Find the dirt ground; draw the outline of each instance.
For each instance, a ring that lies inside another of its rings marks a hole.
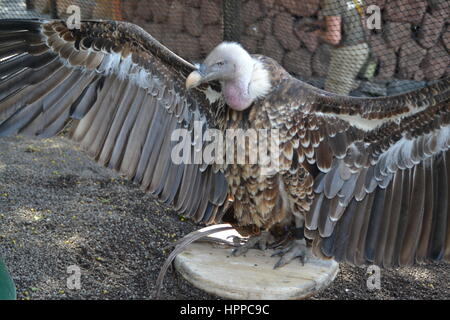
[[[16,283],[19,299],[153,299],[157,275],[168,253],[161,248],[199,227],[182,219],[177,214],[142,192],[137,186],[118,176],[113,172],[97,165],[80,152],[72,143],[62,138],[39,141],[18,137],[0,139],[0,254],[8,266]],[[312,299],[450,299],[450,264],[438,263],[430,265],[381,271],[381,290],[368,291],[366,284],[367,278],[366,269],[341,264],[341,270],[333,284]],[[169,273],[166,278],[162,299],[218,299],[194,288],[174,273]],[[81,290],[71,290],[67,289],[67,267],[77,265],[82,269]]]

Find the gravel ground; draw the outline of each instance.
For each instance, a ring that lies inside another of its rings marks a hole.
[[[8,266],[16,283],[19,299],[153,299],[157,274],[168,254],[162,248],[184,235],[200,227],[182,220],[177,214],[145,194],[135,185],[92,162],[70,142],[62,138],[57,138],[39,141],[17,137],[0,139],[0,254]],[[445,263],[381,271],[381,290],[369,291],[366,285],[367,277],[365,269],[342,264],[340,272],[333,284],[312,299],[450,299],[450,265]],[[166,299],[218,299],[194,288],[173,273],[168,273],[162,297]],[[67,290],[67,267],[77,265],[82,269],[81,290]]]

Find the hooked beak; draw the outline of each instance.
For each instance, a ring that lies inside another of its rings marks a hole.
[[[186,89],[189,90],[198,86],[203,82],[203,77],[199,70],[194,70],[196,71],[191,72],[187,78],[186,81]]]
[[[214,68],[208,68],[203,64],[199,64],[198,69],[190,73],[186,80],[186,88],[189,90],[198,86],[203,83],[204,83],[218,79],[220,74],[217,70],[214,70]]]

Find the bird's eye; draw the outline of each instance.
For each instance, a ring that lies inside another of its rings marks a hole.
[[[221,66],[223,66],[225,64],[224,61],[220,61],[216,63],[216,65]]]

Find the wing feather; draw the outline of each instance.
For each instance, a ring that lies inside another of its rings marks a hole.
[[[279,112],[305,123],[298,125],[298,134],[292,138],[301,140],[295,153],[308,156],[298,158],[299,163],[308,161],[304,168],[314,175],[314,198],[309,212],[305,214],[306,236],[313,240],[313,249],[316,253],[358,265],[375,264],[387,267],[392,266],[410,265],[417,262],[448,259],[448,239],[449,211],[448,196],[450,180],[448,173],[450,129],[450,78],[444,78],[418,90],[395,96],[380,98],[357,98],[340,96],[311,87],[297,80],[286,81],[284,91],[293,93],[290,105]],[[301,102],[301,108],[295,107],[295,99]],[[307,148],[315,142],[313,153]],[[319,133],[320,139],[316,138],[315,133]]]
[[[436,162],[436,170],[437,174],[436,181],[436,190],[439,190],[436,194],[436,204],[433,216],[432,228],[429,248],[428,248],[430,257],[435,260],[439,260],[443,258],[445,247],[448,215],[448,200],[448,190],[449,178],[447,168],[448,163],[447,162],[448,153],[444,153]]]
[[[196,221],[213,222],[222,215],[221,209],[227,197],[228,189],[222,172],[206,165],[176,164],[171,161],[171,151],[174,144],[171,140],[171,133],[176,129],[192,129],[194,121],[200,121],[204,129],[218,126],[216,115],[223,105],[221,101],[211,106],[201,90],[185,91],[184,84],[187,75],[196,68],[173,53],[140,28],[132,24],[112,21],[94,21],[82,22],[80,30],[69,30],[64,22],[41,20],[0,20],[0,136],[15,134],[24,134],[36,137],[51,137],[70,125],[71,136],[90,156],[101,164],[116,170],[138,183],[141,187]]]
[[[384,222],[382,219],[385,206],[385,202],[387,197],[386,193],[391,191],[390,188],[384,189],[379,188],[375,193],[375,197],[373,205],[371,210],[368,228],[367,230],[366,241],[364,250],[365,254],[364,259],[372,263],[375,261],[376,249],[377,249],[379,233],[381,228],[380,227]]]
[[[421,162],[412,169],[412,187],[409,205],[409,218],[407,223],[400,256],[400,265],[409,265],[413,264],[416,249],[419,238],[417,235],[420,234],[420,230],[422,226],[423,217],[425,202],[425,191],[424,193],[426,174],[426,169],[423,162]]]
[[[105,166],[111,161],[111,157],[115,146],[118,140],[118,137],[122,128],[123,129],[126,118],[130,111],[130,109],[137,94],[138,88],[136,85],[128,83],[124,89],[124,93],[121,99],[118,103],[118,109],[112,123],[101,152],[98,161],[101,165]]]
[[[426,200],[424,204],[424,209],[422,227],[420,233],[419,241],[416,254],[416,260],[419,262],[425,262],[426,260],[431,230],[432,224],[434,205],[435,207],[435,195],[434,190],[436,190],[435,183],[434,184],[435,177],[434,158],[429,158],[423,163],[426,169],[426,176],[425,189],[424,196]]]

